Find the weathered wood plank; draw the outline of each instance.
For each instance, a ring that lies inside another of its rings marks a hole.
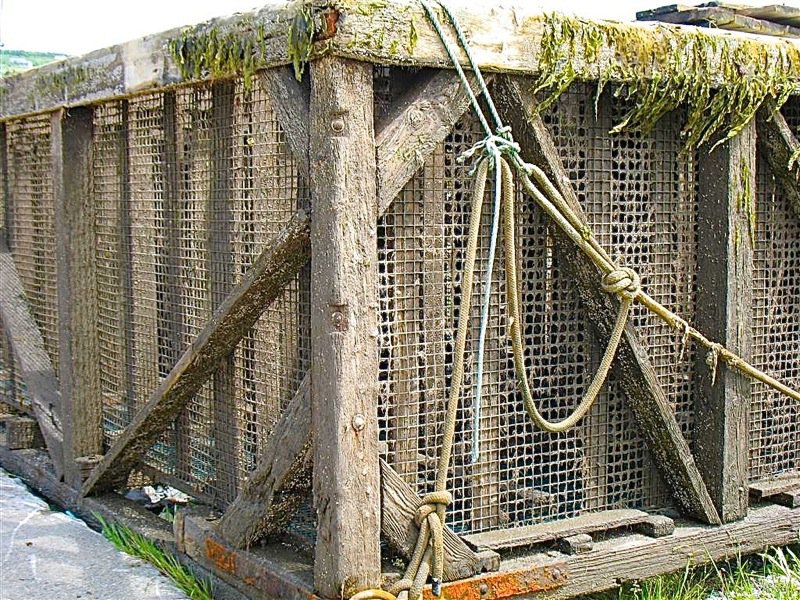
[[[413,552],[419,529],[414,520],[415,511],[422,500],[385,461],[381,461],[382,487],[382,532],[387,543],[407,560]],[[500,565],[500,557],[492,551],[473,552],[448,526],[444,528],[444,581],[453,581],[473,576],[485,571],[496,571]]]
[[[61,418],[63,430],[64,475],[66,482],[78,488],[83,481],[75,461],[77,457],[103,453],[103,432],[97,330],[97,295],[95,254],[95,210],[91,188],[93,113],[91,109],[77,108],[68,113],[63,110],[53,113],[51,119],[51,133],[56,241],[59,324],[59,379],[61,399]]]
[[[262,252],[244,278],[216,311],[212,318],[123,433],[115,442],[83,487],[81,493],[85,495],[95,490],[109,489],[125,477],[140,460],[185,404],[199,389],[224,358],[231,352],[269,304],[295,276],[299,269],[309,259],[309,219],[304,211],[298,211],[287,225]]]
[[[794,154],[800,150],[800,143],[794,134],[780,111],[772,105],[765,105],[757,112],[758,148],[760,153],[766,158],[772,172],[785,193],[796,216],[800,220],[800,164],[796,163],[790,166],[790,162]]]
[[[312,450],[310,380],[307,376],[273,428],[258,465],[216,526],[221,537],[234,548],[246,548],[259,539],[278,533],[284,529],[295,510],[311,489]]]
[[[169,49],[169,43],[186,35],[186,28],[181,27],[65,60],[5,78],[0,83],[0,119],[14,115],[47,111],[58,107],[85,104],[173,85],[185,80]],[[256,61],[259,68],[290,63],[287,48],[287,36],[296,8],[283,3],[269,5],[259,10],[211,20],[190,29],[196,40],[204,40],[212,30],[222,43],[239,44],[243,40],[249,40],[258,54]],[[208,73],[203,73],[200,79],[209,79]]]
[[[700,7],[684,10],[679,10],[657,14],[653,14],[645,18],[640,18],[637,12],[637,20],[650,20],[674,24],[708,25],[717,28],[754,34],[784,37],[800,37],[800,29],[787,24],[782,24],[754,17],[728,7]]]
[[[453,72],[441,70],[432,74],[424,73],[408,93],[392,106],[384,122],[377,125],[376,147],[378,166],[378,181],[379,213],[383,214],[406,183],[424,164],[426,159],[451,131],[455,122],[462,116],[469,105],[469,99],[457,75]],[[475,89],[473,76],[470,80]]]
[[[792,474],[791,476],[772,479],[751,483],[749,489],[750,496],[757,501],[761,501],[794,489],[800,487],[800,474]]]
[[[282,128],[286,134],[286,139],[289,149],[294,157],[300,174],[308,181],[309,173],[309,163],[308,159],[309,137],[308,127],[309,119],[309,99],[310,89],[307,78],[302,82],[297,82],[292,67],[277,67],[259,72],[259,77],[264,90],[269,94],[272,101],[272,105],[278,117]]]
[[[698,170],[697,288],[695,326],[706,335],[718,341],[746,360],[750,360],[752,352],[752,309],[753,247],[755,243],[755,224],[751,216],[755,205],[756,145],[755,123],[751,122],[740,134],[712,152],[700,150]],[[697,395],[695,405],[695,453],[697,464],[723,522],[730,522],[746,516],[748,503],[749,451],[749,419],[751,392],[751,380],[738,372],[722,367],[714,374],[708,369],[705,352],[697,352],[695,371]]]
[[[312,398],[312,423],[314,434],[314,502],[317,515],[317,537],[315,553],[315,587],[323,597],[346,596],[380,584],[380,471],[378,461],[378,428],[375,407],[378,380],[377,329],[377,204],[375,143],[373,127],[373,70],[371,65],[325,57],[312,64],[310,110],[310,187],[314,216],[311,226],[312,264],[311,292]]]
[[[629,322],[617,353],[615,363],[623,391],[630,404],[640,430],[671,488],[673,495],[687,514],[710,523],[719,523],[720,519],[663,390],[659,385],[656,374],[634,329]],[[495,95],[505,119],[513,128],[526,156],[542,168],[582,221],[586,220],[568,177],[561,163],[553,141],[542,120],[534,111],[536,100],[523,84],[512,78],[504,78]],[[617,314],[617,301],[602,292],[598,284],[601,276],[593,263],[560,231],[555,231],[556,249],[578,288],[586,314],[592,315],[592,324],[601,340],[608,340]]]
[[[4,425],[5,441],[5,446],[10,450],[40,448],[44,446],[44,440],[37,422],[35,419],[24,416],[2,416],[0,422]]]
[[[800,487],[796,487],[796,488],[782,492],[771,498],[772,501],[783,506],[790,508],[800,508]]]
[[[650,515],[644,511],[633,509],[617,509],[601,512],[584,514],[577,517],[534,525],[487,531],[463,536],[463,539],[473,547],[480,548],[488,548],[497,551],[516,547],[533,545],[579,535],[624,528],[630,528],[649,521]]]
[[[4,240],[0,237],[0,315],[19,374],[26,385],[31,401],[34,413],[39,424],[58,477],[63,476],[63,437],[60,416],[60,399],[57,379],[50,359],[45,349],[42,335],[28,309],[21,281],[14,265],[13,258],[6,245]]]
[[[177,545],[192,559],[215,574],[250,598],[265,600],[275,598],[290,600],[306,600],[318,598],[314,593],[311,562],[306,556],[298,554],[281,544],[239,550],[227,543],[204,517],[188,514],[175,521],[175,536]]]

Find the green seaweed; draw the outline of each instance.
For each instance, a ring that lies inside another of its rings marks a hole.
[[[555,14],[544,15],[545,28],[541,41],[538,70],[540,74],[533,90],[546,94],[538,109],[546,109],[576,80],[598,80],[598,97],[609,81],[615,81],[614,95],[630,102],[630,109],[613,127],[612,132],[627,130],[649,132],[664,115],[681,106],[687,106],[687,117],[682,131],[686,149],[695,148],[717,138],[715,146],[737,135],[751,120],[762,103],[771,97],[780,107],[795,89],[800,70],[800,49],[790,44],[775,44],[768,46],[755,39],[724,37],[697,30],[677,30],[667,27],[639,28],[613,23],[597,23]]]

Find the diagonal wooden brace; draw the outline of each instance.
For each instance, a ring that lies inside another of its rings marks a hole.
[[[721,521],[666,396],[658,381],[655,371],[635,330],[629,323],[619,347],[615,363],[622,387],[642,433],[677,501],[687,514],[707,523],[720,525]],[[541,118],[535,111],[536,100],[523,83],[507,76],[497,86],[497,105],[503,109],[505,120],[512,126],[516,139],[531,160],[544,170],[574,211],[586,222],[584,214],[558,155],[554,142]],[[613,327],[619,302],[602,291],[598,285],[600,275],[595,265],[559,229],[553,228],[557,252],[561,257],[560,264],[567,268],[576,284],[586,313],[593,315],[592,324],[601,340],[607,339]]]
[[[59,478],[63,475],[63,436],[60,418],[60,399],[58,389],[58,383],[52,363],[44,348],[42,336],[28,308],[24,291],[11,254],[2,239],[0,239],[0,320],[9,339],[13,356],[31,399],[33,410],[44,438],[49,454]]]
[[[796,152],[800,151],[800,142],[794,134],[780,111],[771,102],[767,102],[759,110],[757,114],[757,141],[760,151],[767,161],[773,174],[785,193],[796,216],[800,220],[800,166],[797,162],[790,167],[789,163]]]

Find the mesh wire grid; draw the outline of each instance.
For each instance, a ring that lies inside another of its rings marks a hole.
[[[58,318],[55,243],[53,189],[49,114],[7,122],[7,142],[9,206],[9,244],[27,299],[31,313],[43,336],[45,349],[58,373]]]
[[[307,196],[267,94],[256,82],[252,90],[237,81],[185,88],[104,105],[96,110],[94,188],[97,205],[97,252],[100,305],[101,371],[107,439],[109,443],[123,429],[205,325],[216,308]],[[232,500],[243,478],[254,467],[266,437],[285,404],[291,399],[308,367],[309,330],[308,277],[305,272],[283,291],[213,377],[207,382],[148,456],[149,465],[184,482],[189,491],[201,492],[222,507]]]
[[[32,414],[32,405],[12,352],[9,336],[0,319],[0,414],[6,414],[12,408],[17,411]]]
[[[757,165],[756,202],[756,241],[754,255],[753,301],[753,364],[796,390],[800,387],[800,246],[800,216],[792,208],[788,199],[776,182],[764,157],[759,155]],[[752,397],[750,417],[750,480],[755,481],[787,473],[800,474],[800,408],[797,403],[755,380],[752,384]],[[794,97],[784,107],[783,111],[795,135],[800,134],[800,102]]]
[[[485,359],[480,455],[478,464],[470,464],[475,376],[475,355],[482,281],[474,292],[464,385],[450,479],[455,501],[449,513],[450,524],[458,531],[476,531],[536,523],[610,508],[664,505],[670,501],[613,376],[587,418],[573,431],[553,435],[536,430],[529,421],[516,388],[507,329],[502,247],[495,267]],[[383,448],[391,465],[422,494],[432,489],[452,366],[455,329],[459,315],[461,275],[469,217],[470,166],[458,164],[455,159],[483,136],[474,117],[468,113],[400,194],[379,224],[381,351],[379,415]],[[597,121],[594,115],[594,87],[577,85],[564,94],[554,108],[543,115],[594,231],[612,254],[642,273],[645,286],[657,299],[691,320],[694,308],[694,279],[676,272],[694,273],[695,192],[693,159],[682,157],[676,116],[669,117],[652,135],[607,136],[613,112],[622,110],[604,96]],[[582,397],[597,366],[605,341],[594,340],[573,284],[562,271],[547,222],[531,201],[518,194],[517,224],[520,248],[526,368],[546,419],[563,419]],[[686,434],[691,429],[691,353],[678,362],[679,339],[638,309],[632,316]],[[486,215],[482,224],[478,273],[485,272],[490,220]],[[488,216],[490,199],[487,193],[484,208]]]

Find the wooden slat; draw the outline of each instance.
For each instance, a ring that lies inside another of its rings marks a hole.
[[[752,498],[757,501],[768,499],[778,495],[800,487],[800,474],[790,474],[792,475],[751,483],[749,486],[749,493]]]
[[[751,122],[740,134],[712,152],[700,151],[698,169],[697,289],[695,326],[706,335],[735,352],[745,360],[750,360],[752,353],[752,299],[754,228],[750,213],[755,208],[756,142],[755,122]],[[748,506],[749,420],[752,381],[741,373],[722,367],[717,370],[716,381],[712,386],[712,374],[706,363],[706,352],[699,351],[696,360],[695,376],[697,395],[695,405],[695,428],[703,434],[696,436],[695,454],[698,466],[723,522],[730,522],[746,516]]]
[[[218,523],[217,531],[226,542],[236,548],[248,547],[259,539],[279,533],[285,528],[294,512],[311,488],[312,449],[310,379],[306,375],[295,395],[283,412],[266,443],[262,457],[235,499]]]
[[[646,522],[650,519],[650,515],[643,511],[632,509],[617,509],[595,513],[589,513],[573,518],[534,525],[497,530],[465,535],[464,540],[474,547],[487,548],[497,551],[517,547],[543,543],[572,536],[635,526]]]
[[[83,496],[93,491],[113,488],[135,466],[177,415],[185,404],[199,389],[224,358],[229,355],[260,315],[264,308],[278,296],[309,258],[309,219],[304,211],[298,211],[287,225],[262,252],[244,278],[216,311],[214,315],[128,427],[112,446],[82,488]]]
[[[413,552],[419,529],[414,520],[415,512],[421,501],[417,495],[385,461],[381,461],[382,487],[382,532],[387,543],[402,556],[408,559]],[[444,581],[453,581],[475,575],[485,571],[496,571],[500,564],[499,556],[492,551],[475,553],[448,527],[444,527]]]
[[[34,413],[38,421],[58,478],[63,475],[63,437],[60,416],[60,398],[58,388],[58,381],[48,354],[45,350],[42,336],[28,309],[25,293],[11,255],[3,239],[0,239],[0,317],[10,344],[16,367],[25,384],[32,403]]]
[[[672,490],[673,495],[687,514],[709,523],[719,523],[720,519],[663,390],[659,385],[655,371],[633,327],[628,324],[615,361],[620,377],[621,387],[629,402],[640,430]],[[505,78],[497,91],[496,97],[505,119],[513,128],[526,156],[545,170],[557,188],[584,223],[585,217],[555,148],[554,142],[540,116],[535,113],[536,100],[523,84],[512,78]],[[561,257],[559,263],[566,266],[579,291],[584,309],[601,340],[608,339],[618,312],[617,302],[601,291],[599,270],[565,235],[557,231],[555,235],[556,249]]]
[[[774,105],[767,103],[759,109],[757,114],[758,144],[759,151],[766,159],[773,174],[783,190],[796,216],[800,220],[800,164],[795,163],[790,168],[789,164],[793,155],[800,150],[800,143],[781,113]]]
[[[51,145],[52,153],[57,266],[59,329],[59,377],[63,434],[64,478],[70,484],[78,488],[82,482],[81,471],[75,463],[77,457],[101,454],[103,449],[103,430],[97,333],[97,292],[95,258],[95,211],[91,188],[93,111],[86,108],[77,108],[69,112],[57,111],[51,115]]]
[[[715,7],[701,7],[649,15],[643,18],[637,13],[638,20],[651,20],[674,24],[707,25],[719,29],[738,31],[745,33],[765,35],[780,37],[800,37],[800,29],[784,23],[778,23],[748,15],[741,11],[721,6]]]
[[[346,596],[380,584],[380,471],[378,461],[378,428],[375,402],[378,381],[377,328],[377,204],[375,142],[373,127],[373,70],[370,64],[324,57],[312,65],[309,127],[311,167],[310,187],[314,218],[311,225],[312,265],[311,288],[312,406],[312,426],[314,433],[314,500],[317,516],[317,533],[315,555],[315,587],[322,597]]]

